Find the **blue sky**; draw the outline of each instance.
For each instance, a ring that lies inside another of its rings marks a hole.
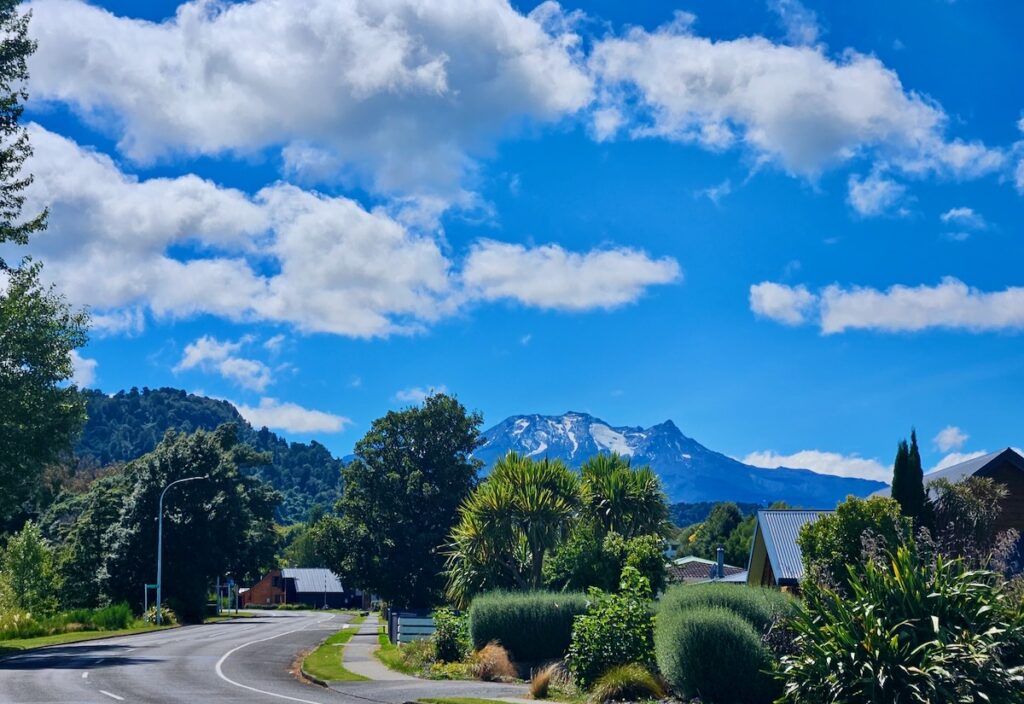
[[[95,325],[90,344],[78,354],[78,381],[104,390],[169,385],[233,400],[254,423],[346,453],[379,414],[415,402],[430,387],[454,392],[491,425],[514,413],[588,411],[615,425],[649,425],[671,417],[685,433],[714,449],[767,466],[785,464],[845,475],[884,477],[899,438],[917,426],[928,466],[1021,442],[1017,406],[1024,390],[1021,214],[1024,210],[1024,94],[1013,78],[1024,70],[1016,29],[1024,25],[1024,8],[1016,3],[939,2],[813,4],[796,2],[584,3],[509,5],[498,0],[313,2],[303,13],[266,0],[240,5],[39,0],[31,4],[39,50],[31,64],[32,206],[49,205],[52,226],[27,248],[74,304],[91,306]]]

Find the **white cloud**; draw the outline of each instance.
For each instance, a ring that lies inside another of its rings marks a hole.
[[[286,340],[286,336],[282,334],[278,334],[269,338],[263,342],[263,347],[272,353],[278,353]]]
[[[769,0],[768,4],[770,9],[777,14],[782,25],[786,32],[786,38],[791,44],[800,45],[811,45],[816,44],[821,33],[816,13],[805,6],[798,0]]]
[[[940,215],[940,219],[943,223],[974,230],[983,230],[987,228],[988,224],[984,217],[969,207],[957,207],[951,209]]]
[[[716,41],[693,34],[692,22],[673,22],[652,32],[634,27],[623,36],[606,38],[595,45],[589,63],[598,81],[597,115],[617,114],[618,129],[634,137],[658,137],[720,150],[742,145],[759,163],[772,162],[793,174],[813,178],[827,168],[860,157],[914,176],[936,174],[969,179],[1001,169],[1007,155],[980,143],[946,138],[948,116],[934,100],[904,88],[898,76],[877,58],[848,49],[835,59],[826,54],[824,47],[785,46],[758,36]],[[600,131],[607,140],[613,131],[610,120]]]
[[[257,428],[266,427],[292,433],[333,433],[341,431],[352,422],[349,418],[321,411],[308,409],[291,402],[281,402],[277,399],[265,397],[260,399],[259,405],[254,407],[242,404],[234,404],[244,419]]]
[[[726,179],[716,185],[712,186],[696,191],[695,195],[708,198],[714,205],[718,206],[723,198],[732,193],[732,187],[730,179]]]
[[[29,190],[29,210],[50,207],[50,228],[32,239],[29,250],[47,263],[43,270],[75,303],[92,305],[98,325],[107,332],[138,331],[143,325],[143,309],[163,319],[208,314],[236,321],[285,322],[304,332],[324,332],[363,338],[418,331],[476,297],[501,297],[492,286],[502,276],[515,276],[524,259],[547,262],[549,274],[596,276],[604,281],[584,280],[585,288],[579,295],[564,279],[544,306],[577,309],[607,307],[637,298],[646,286],[676,278],[679,266],[671,259],[652,260],[634,250],[620,249],[571,254],[555,246],[535,249],[486,241],[472,248],[466,266],[466,282],[481,285],[466,293],[453,261],[442,250],[441,234],[418,234],[381,208],[369,211],[350,198],[325,196],[280,182],[262,189],[253,196],[192,176],[139,180],[122,172],[109,157],[93,152],[36,125],[29,126],[35,152],[30,167],[36,178]],[[514,255],[508,262],[495,261],[485,255],[505,248]],[[190,251],[188,256],[176,259],[171,249]]]
[[[404,0],[310,0],[298,12],[292,4],[266,0],[235,4],[195,1],[182,4],[172,18],[160,23],[120,17],[79,0],[34,0],[32,31],[40,46],[31,63],[33,98],[65,102],[92,122],[119,132],[119,151],[138,163],[182,151],[191,154],[255,153],[266,147],[282,147],[288,169],[318,177],[362,176],[377,191],[457,193],[475,154],[486,153],[492,141],[522,120],[553,121],[578,110],[589,102],[593,84],[576,57],[579,38],[572,30],[572,19],[551,1],[525,16],[503,0],[469,0],[457,3]]]
[[[890,482],[892,477],[892,469],[875,459],[862,458],[856,455],[843,455],[839,453],[814,450],[805,450],[786,455],[770,451],[752,452],[741,461],[754,466],[772,468],[783,467],[809,469],[818,473],[846,477],[855,477]]]
[[[885,177],[876,171],[864,179],[857,175],[851,175],[848,180],[848,202],[855,211],[862,217],[872,217],[881,215],[891,210],[904,196],[906,188],[894,180]]]
[[[421,403],[429,396],[435,394],[444,394],[448,393],[447,387],[443,384],[438,386],[422,387],[413,387],[400,390],[395,393],[395,399],[402,402]]]
[[[177,372],[199,368],[207,372],[215,372],[244,388],[256,391],[263,391],[272,381],[271,369],[260,361],[242,357],[237,354],[245,344],[252,341],[245,339],[235,342],[221,341],[211,336],[205,335],[186,346],[181,360],[172,370]]]
[[[867,287],[830,285],[818,293],[811,292],[805,287],[766,282],[751,286],[750,307],[753,312],[792,325],[808,322],[817,323],[824,334],[840,333],[853,329],[875,330],[889,332],[911,332],[940,328],[979,332],[1004,330],[1015,331],[1024,329],[1024,287],[1009,287],[1001,291],[987,292],[971,287],[955,278],[947,276],[936,286],[916,286],[895,285],[884,291]]]
[[[462,278],[470,296],[484,300],[513,299],[525,305],[548,309],[581,310],[596,308],[610,308],[638,300],[648,286],[676,282],[681,276],[679,264],[672,258],[653,259],[642,251],[626,248],[596,250],[581,254],[568,251],[555,244],[528,248],[521,245],[484,240],[473,246],[465,263]]]
[[[959,427],[950,425],[942,429],[934,438],[934,442],[940,451],[945,452],[949,452],[952,450],[959,450],[965,443],[969,439],[969,435],[963,432]]]
[[[749,301],[751,310],[758,315],[789,325],[798,325],[804,323],[815,305],[816,297],[804,286],[792,286],[771,282],[763,282],[750,287]]]
[[[98,361],[94,359],[82,357],[77,350],[72,350],[70,354],[73,367],[72,383],[81,388],[86,388],[92,386],[96,379],[96,370],[98,366]]]

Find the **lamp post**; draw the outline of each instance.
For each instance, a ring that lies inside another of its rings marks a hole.
[[[162,529],[163,507],[164,496],[168,490],[173,486],[184,482],[203,479],[207,479],[208,475],[183,478],[172,482],[165,486],[160,495],[158,513],[158,540],[157,563],[156,598],[156,621],[157,625],[162,625]]]

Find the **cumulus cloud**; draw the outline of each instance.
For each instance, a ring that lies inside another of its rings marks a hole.
[[[258,406],[250,406],[243,404],[234,404],[244,419],[257,428],[266,427],[292,433],[333,433],[342,431],[352,422],[349,418],[317,410],[308,409],[292,402],[282,402],[277,399],[265,397],[260,399]]]
[[[756,314],[788,325],[799,325],[806,321],[816,302],[816,297],[804,286],[792,286],[770,282],[763,282],[750,287],[749,301],[751,310]]]
[[[79,0],[34,0],[32,31],[40,46],[32,60],[33,98],[64,102],[90,121],[119,133],[118,150],[139,163],[179,152],[194,154],[252,153],[280,146],[288,169],[320,179],[357,175],[378,191],[456,193],[476,154],[486,153],[492,140],[522,121],[555,121],[584,107],[591,98],[592,82],[577,56],[579,38],[572,30],[572,18],[550,1],[524,16],[503,0],[471,0],[457,4],[408,0],[312,0],[297,12],[291,4],[267,0],[230,4],[197,0],[180,5],[173,17],[158,23],[119,16]]]
[[[1009,287],[1000,291],[987,292],[971,287],[955,278],[946,276],[938,285],[903,286],[895,285],[885,290],[866,287],[830,285],[817,293],[810,292],[806,287],[767,282],[751,286],[750,307],[754,312],[787,324],[816,323],[824,334],[841,333],[854,328],[890,332],[914,332],[934,328],[956,329],[977,332],[1024,329],[1024,287]]]
[[[83,357],[77,350],[72,350],[70,354],[73,367],[72,383],[81,388],[86,388],[91,386],[95,383],[98,364],[97,360]]]
[[[768,7],[778,16],[779,20],[786,32],[786,38],[791,44],[800,45],[812,45],[817,43],[821,32],[816,13],[797,0],[769,0]]]
[[[650,286],[677,281],[681,276],[679,264],[671,258],[653,259],[644,252],[627,248],[602,249],[582,254],[568,251],[555,244],[530,248],[520,245],[485,240],[475,245],[470,251],[462,273],[462,279],[470,295],[485,300],[510,299],[532,307],[567,310],[583,310],[595,308],[610,308],[634,301]]]
[[[904,88],[898,76],[875,57],[848,50],[834,59],[821,47],[779,45],[759,36],[717,41],[693,34],[692,22],[672,22],[652,32],[636,27],[622,36],[606,38],[595,45],[589,63],[598,81],[597,115],[602,116],[601,125],[594,128],[605,138],[624,131],[633,137],[658,137],[720,150],[742,145],[758,163],[776,163],[789,173],[813,178],[826,169],[859,156],[915,176],[937,174],[967,179],[1003,169],[1007,155],[981,143],[946,138],[949,117],[935,101]],[[790,10],[800,7],[793,2],[776,3]],[[793,27],[811,27],[797,19]]]
[[[890,482],[892,477],[892,469],[875,459],[863,458],[856,455],[844,455],[839,453],[815,450],[805,450],[787,455],[780,454],[773,451],[761,451],[748,454],[742,461],[753,466],[772,468],[783,467],[809,469],[818,473],[846,477],[855,477]]]
[[[444,394],[448,393],[447,386],[443,385],[425,387],[413,387],[400,390],[395,393],[395,399],[400,402],[421,403],[429,396],[435,394]]]
[[[182,358],[172,371],[178,372],[197,368],[207,372],[214,372],[246,389],[262,392],[272,381],[271,369],[258,360],[242,357],[238,353],[244,345],[253,340],[245,338],[236,342],[222,341],[208,335],[204,335],[186,346]]]
[[[953,208],[940,215],[940,221],[948,225],[977,230],[983,230],[987,228],[988,224],[984,217],[969,207],[962,206]]]
[[[125,173],[109,158],[35,125],[29,126],[35,152],[29,167],[37,177],[29,190],[29,210],[50,207],[50,228],[33,239],[29,250],[46,262],[43,275],[58,283],[73,302],[92,306],[98,326],[107,333],[139,331],[144,323],[143,309],[163,319],[208,314],[236,321],[285,322],[304,332],[325,332],[364,338],[414,332],[455,311],[468,300],[455,262],[444,253],[438,234],[423,234],[403,224],[384,209],[367,210],[355,201],[341,196],[330,197],[279,182],[250,195],[191,175],[141,180]],[[525,256],[552,260],[552,253],[560,253],[565,275],[581,273],[607,280],[586,282],[593,307],[604,307],[639,296],[647,282],[658,283],[679,269],[672,259],[652,260],[630,249],[574,254],[555,248],[530,249],[487,241],[471,251],[467,278],[476,283],[482,256],[498,247],[511,247],[517,255],[504,264],[515,272]],[[582,310],[589,306],[563,283],[547,306]],[[491,262],[484,285],[501,277],[502,262]],[[493,286],[474,287],[473,294],[491,298]]]
[[[934,442],[940,451],[945,452],[949,452],[952,450],[959,450],[965,443],[969,439],[969,435],[963,432],[959,427],[950,425],[942,429],[934,438]]]
[[[851,175],[848,180],[848,203],[861,217],[872,217],[881,215],[891,210],[903,197],[906,191],[905,186],[879,173],[875,172],[864,178],[857,175]]]

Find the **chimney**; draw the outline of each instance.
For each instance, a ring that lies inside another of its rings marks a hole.
[[[717,579],[723,579],[725,575],[724,572],[724,547],[720,545],[717,549]]]

